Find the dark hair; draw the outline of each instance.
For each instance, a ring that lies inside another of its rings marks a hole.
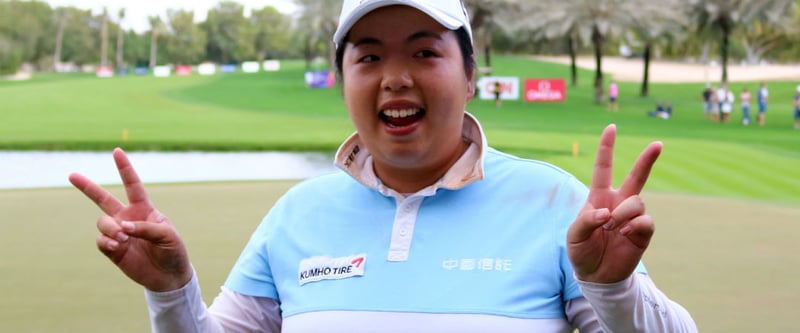
[[[461,52],[464,65],[465,74],[469,77],[473,74],[476,68],[476,63],[474,57],[474,51],[471,39],[465,28],[462,27],[455,31]],[[345,46],[349,38],[349,34],[343,38],[336,51],[335,66],[336,64],[336,72],[339,82],[342,82],[343,57],[344,55]]]

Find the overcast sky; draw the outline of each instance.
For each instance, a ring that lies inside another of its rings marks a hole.
[[[195,21],[200,22],[204,21],[208,10],[217,4],[220,0],[161,0],[157,1],[149,0],[46,0],[52,7],[71,6],[83,9],[90,9],[96,14],[102,13],[103,7],[107,8],[113,20],[117,20],[116,16],[120,8],[125,8],[127,14],[121,25],[127,29],[132,28],[139,33],[149,30],[148,16],[158,15],[165,19],[167,9],[180,9],[193,10],[195,14]],[[245,6],[245,15],[249,15],[251,8],[259,9],[269,5],[274,7],[280,11],[289,14],[294,13],[297,9],[293,2],[288,0],[234,0]]]

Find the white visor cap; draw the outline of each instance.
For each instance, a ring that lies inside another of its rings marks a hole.
[[[333,41],[337,48],[340,47],[345,37],[355,23],[368,13],[379,8],[392,5],[403,5],[415,8],[425,13],[445,27],[451,30],[457,30],[463,26],[468,33],[471,43],[473,38],[468,14],[462,0],[344,0],[339,20],[339,24],[333,37]]]

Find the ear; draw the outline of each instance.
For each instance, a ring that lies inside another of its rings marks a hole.
[[[474,80],[470,80],[467,84],[467,100],[471,100],[475,95],[475,82]]]
[[[467,102],[475,97],[476,80],[475,75],[476,71],[474,68],[469,74],[468,72],[467,81]]]

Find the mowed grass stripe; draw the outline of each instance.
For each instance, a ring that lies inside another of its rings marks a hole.
[[[800,200],[800,179],[786,176],[796,161],[790,158],[737,145],[714,142],[705,142],[700,140],[671,145],[674,151],[666,154],[657,170],[676,174],[672,178],[677,190],[723,196],[746,198],[751,196],[777,202],[790,203]],[[784,189],[776,192],[775,189]]]

